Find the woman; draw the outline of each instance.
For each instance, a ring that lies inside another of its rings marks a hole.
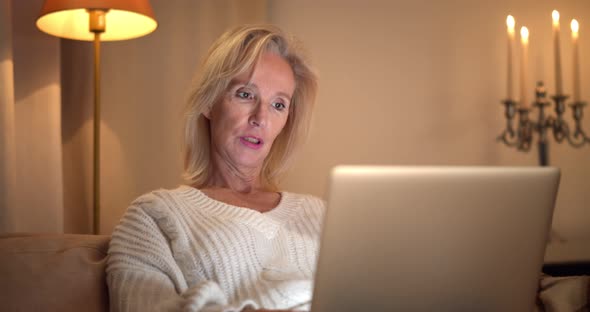
[[[324,203],[315,197],[278,191],[277,181],[306,136],[316,91],[316,78],[291,40],[275,26],[241,26],[222,35],[212,46],[190,97],[185,122],[185,176],[187,184],[173,190],[160,190],[140,197],[131,204],[113,234],[109,250],[107,275],[112,311],[246,311],[262,309],[303,309],[309,304]]]

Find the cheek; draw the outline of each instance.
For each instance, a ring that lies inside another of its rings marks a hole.
[[[276,138],[280,133],[284,131],[287,124],[288,118],[288,117],[286,118],[280,118],[280,119],[276,121],[275,127],[272,128],[274,129],[273,134],[274,138]]]
[[[212,115],[211,122],[212,127],[214,136],[226,138],[236,132],[236,129],[241,126],[243,122],[243,118],[241,112],[237,110],[228,109],[228,103],[220,103],[220,107],[216,107]]]

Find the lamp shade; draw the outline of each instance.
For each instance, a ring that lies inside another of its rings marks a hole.
[[[149,34],[157,28],[157,23],[151,6],[148,0],[46,0],[44,4],[36,24],[39,29],[51,35],[69,39],[89,41],[94,41],[94,33],[89,30],[89,10],[96,9],[106,11],[106,29],[100,36],[100,41],[112,41],[136,38]]]

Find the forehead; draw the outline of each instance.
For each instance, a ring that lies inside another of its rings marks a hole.
[[[240,74],[232,79],[231,85],[244,84],[254,85],[259,88],[267,89],[270,91],[274,90],[274,91],[286,93],[291,95],[294,91],[295,87],[295,79],[293,71],[290,64],[281,56],[275,53],[270,52],[266,52],[261,55],[260,59],[256,62],[251,71]]]

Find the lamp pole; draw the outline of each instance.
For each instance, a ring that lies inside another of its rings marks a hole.
[[[89,12],[89,30],[94,33],[94,119],[93,123],[94,128],[93,133],[94,140],[93,153],[93,234],[99,234],[100,230],[100,119],[100,80],[101,76],[100,71],[100,34],[104,32],[106,27],[105,19],[106,11],[98,9],[92,9],[87,11]]]

